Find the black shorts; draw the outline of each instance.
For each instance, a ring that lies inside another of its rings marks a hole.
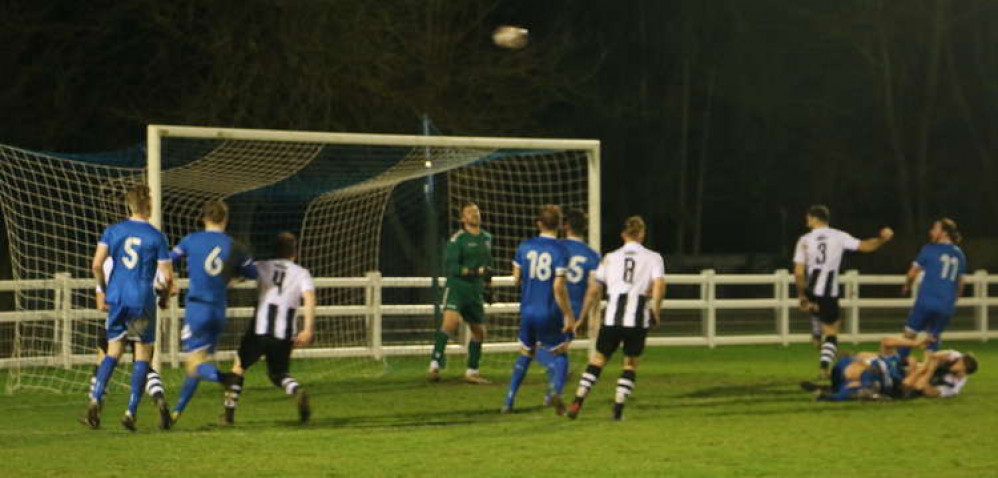
[[[811,293],[807,294],[808,299],[812,304],[817,305],[818,309],[817,313],[813,314],[824,324],[831,325],[839,321],[840,314],[839,299],[838,297],[816,297]]]
[[[293,348],[293,341],[284,339],[279,339],[265,335],[257,335],[251,331],[243,336],[243,339],[238,350],[240,365],[246,371],[262,357],[266,356],[268,375],[272,377],[280,377],[288,374],[291,353]]]
[[[596,347],[597,351],[605,357],[610,358],[617,349],[623,342],[623,351],[625,356],[630,357],[639,357],[643,352],[645,345],[647,334],[647,329],[640,327],[605,326],[600,329],[597,340]]]

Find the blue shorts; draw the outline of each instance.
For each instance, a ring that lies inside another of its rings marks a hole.
[[[109,311],[106,323],[106,328],[108,341],[120,340],[124,338],[135,341],[139,341],[145,344],[155,343],[156,331],[156,315],[154,307],[131,307],[114,304],[109,304]]]
[[[567,334],[562,331],[563,327],[563,318],[559,315],[552,316],[548,315],[540,316],[525,315],[521,316],[521,320],[519,332],[519,340],[524,347],[533,350],[538,342],[545,348],[553,348],[571,341],[573,334]]]
[[[946,328],[952,316],[952,311],[943,311],[935,308],[915,305],[911,310],[906,325],[906,330],[915,333],[926,332],[938,338]]]
[[[226,325],[226,306],[193,301],[188,301],[185,310],[185,324],[181,333],[183,348],[185,352],[192,352],[206,349],[209,353],[214,353],[218,340]]]

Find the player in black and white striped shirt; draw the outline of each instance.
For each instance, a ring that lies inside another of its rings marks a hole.
[[[608,295],[608,305],[596,344],[597,352],[582,375],[575,398],[568,411],[569,418],[576,418],[587,395],[596,382],[603,368],[616,350],[623,344],[624,360],[623,372],[618,380],[613,412],[615,420],[620,420],[625,402],[632,392],[636,381],[637,360],[643,352],[648,329],[659,324],[661,302],[665,294],[664,263],[661,255],[644,247],[645,223],[639,216],[633,216],[626,221],[622,236],[624,243],[622,247],[606,255],[599,265],[587,290],[580,317],[587,317],[590,311],[600,303],[605,288]]]
[[[806,214],[806,223],[810,231],[798,239],[793,259],[798,298],[801,311],[811,315],[812,333],[817,344],[824,336],[819,361],[821,375],[827,378],[830,365],[834,360],[837,353],[837,336],[840,324],[838,299],[840,295],[839,278],[841,262],[845,251],[874,252],[893,237],[893,231],[888,227],[881,228],[879,237],[860,240],[845,232],[829,227],[830,211],[825,205],[810,206]]]
[[[293,347],[307,345],[312,339],[314,332],[316,297],[313,281],[309,271],[296,264],[297,248],[295,235],[286,232],[278,235],[276,247],[277,259],[257,261],[259,299],[255,315],[242,341],[232,371],[238,379],[226,390],[225,413],[222,418],[224,424],[233,424],[235,408],[242,392],[243,378],[246,371],[262,357],[266,356],[268,376],[272,383],[297,400],[300,421],[307,422],[311,413],[308,394],[295,378],[289,374],[290,357]],[[295,314],[300,307],[303,313],[304,323],[302,330],[298,331]]]

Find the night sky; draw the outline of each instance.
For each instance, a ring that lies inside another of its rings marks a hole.
[[[803,228],[803,211],[811,202],[830,205],[834,223],[861,237],[872,236],[880,225],[895,226],[899,241],[875,267],[903,272],[934,217],[947,214],[961,223],[972,268],[998,266],[994,236],[998,234],[998,3],[991,0],[829,0],[440,1],[366,0],[213,2],[134,0],[121,2],[9,1],[0,4],[0,142],[36,150],[82,152],[114,150],[142,142],[146,123],[417,134],[424,113],[443,134],[591,138],[603,141],[603,243],[614,246],[619,223],[629,214],[642,214],[651,226],[650,246],[670,254],[769,254],[784,257]],[[489,32],[500,23],[521,25],[531,30],[531,45],[516,52],[491,45]]]

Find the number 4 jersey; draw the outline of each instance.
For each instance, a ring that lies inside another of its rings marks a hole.
[[[293,339],[297,334],[295,315],[305,292],[315,290],[313,280],[308,270],[287,259],[277,259],[255,262],[259,276],[258,281],[259,297],[254,324],[254,334],[259,335],[268,335],[278,339]]]
[[[814,229],[800,238],[795,248],[793,260],[794,264],[802,264],[806,266],[808,282],[808,289],[813,296],[834,298],[839,297],[839,285],[838,278],[840,266],[845,250],[854,251],[859,248],[860,241],[846,232],[826,227],[821,227]]]

